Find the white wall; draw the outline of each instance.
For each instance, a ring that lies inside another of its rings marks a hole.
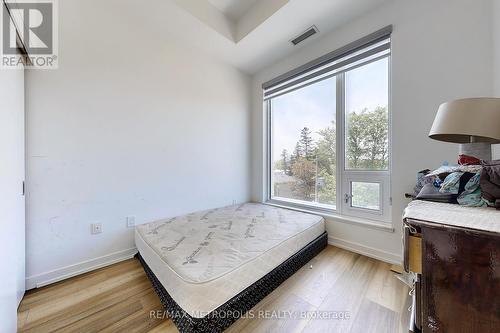
[[[25,175],[24,158],[24,70],[0,70],[0,160],[0,212],[2,217],[0,223],[0,332],[16,332],[17,308],[25,289],[24,275],[25,271],[25,226],[24,219],[25,211],[24,198],[22,194],[22,184]]]
[[[493,77],[493,96],[500,98],[500,1],[496,0],[493,0],[492,21],[492,27],[493,35],[492,33],[493,51],[493,69],[492,73]],[[500,159],[500,144],[498,144],[493,146],[493,159]]]
[[[59,69],[52,71],[31,71],[27,73],[27,179],[28,183],[27,230],[27,282],[30,287],[130,256],[134,253],[133,230],[126,228],[125,216],[136,216],[136,223],[248,200],[250,196],[250,135],[249,130],[250,78],[232,67],[206,58],[165,39],[161,31],[144,31],[140,19],[122,11],[118,0],[100,1],[65,0],[59,2],[60,32]],[[103,223],[103,234],[90,235],[90,225],[93,221]]]
[[[392,233],[332,220],[328,221],[327,228],[333,243],[391,261],[398,261],[401,256],[401,240],[400,229],[402,212],[408,201],[404,197],[405,192],[412,191],[417,170],[438,167],[443,160],[454,161],[457,156],[458,146],[430,140],[427,136],[440,103],[455,98],[492,95],[491,69],[492,65],[491,26],[491,0],[471,1],[467,0],[417,1],[395,1],[374,11],[311,43],[305,45],[293,55],[260,72],[254,77],[253,138],[253,183],[252,193],[255,200],[263,200],[263,178],[265,167],[263,161],[264,134],[261,86],[262,83],[387,25],[394,24],[394,31],[392,37],[392,67],[393,159],[392,182],[393,210],[392,219],[397,232]]]
[[[496,97],[500,97],[500,1],[496,0],[493,0],[493,9],[492,13],[493,17],[492,24],[493,22],[493,34],[494,56],[494,69],[493,73],[494,77],[494,94]]]

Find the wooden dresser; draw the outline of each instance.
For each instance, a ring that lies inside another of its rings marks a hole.
[[[457,205],[418,201],[413,201],[406,209],[403,221],[404,225],[404,264],[406,272],[412,272],[414,286],[412,290],[413,300],[410,332],[491,333],[500,333],[500,212],[490,208],[470,208]]]

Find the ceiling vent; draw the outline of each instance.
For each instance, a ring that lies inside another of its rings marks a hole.
[[[316,26],[312,26],[309,28],[304,32],[290,41],[294,46],[297,45],[310,37],[318,33],[319,31]]]

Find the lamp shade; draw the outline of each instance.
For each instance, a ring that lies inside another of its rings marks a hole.
[[[483,142],[490,143],[500,143],[500,98],[470,98],[466,99],[455,100],[440,105],[428,137],[436,140],[457,143]]]

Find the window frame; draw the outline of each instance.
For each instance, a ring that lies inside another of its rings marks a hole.
[[[392,63],[392,56],[389,49],[389,53],[369,60],[357,66],[351,67],[347,70],[336,73],[336,116],[337,164],[336,173],[337,181],[336,194],[336,207],[327,207],[323,204],[279,197],[273,197],[272,136],[272,98],[263,101],[267,124],[266,133],[267,142],[266,147],[266,188],[265,199],[266,203],[332,216],[337,216],[348,219],[351,217],[357,221],[365,221],[369,224],[378,223],[392,227],[391,211],[392,207],[391,179],[392,161],[392,77],[391,73]],[[387,58],[388,92],[387,110],[388,114],[388,165],[387,170],[355,170],[346,168],[345,159],[345,148],[346,144],[345,137],[346,126],[345,119],[346,115],[345,102],[346,93],[345,82],[345,73],[368,64]],[[346,194],[352,196],[351,181],[357,182],[380,183],[380,210],[374,210],[352,207],[351,196],[346,204],[344,199]]]

